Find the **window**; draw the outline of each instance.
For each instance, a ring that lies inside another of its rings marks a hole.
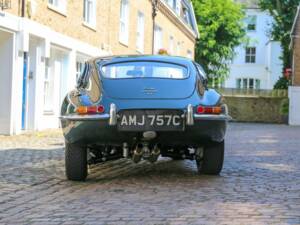
[[[190,12],[187,6],[185,5],[183,5],[182,10],[182,14],[181,16],[184,20],[186,24],[191,25],[191,24]]]
[[[84,14],[83,12],[84,22],[85,22],[90,25],[95,26],[96,26],[96,0],[84,0]]]
[[[137,50],[142,53],[143,53],[144,49],[144,14],[140,12],[138,12],[137,30],[137,41],[136,46],[137,44]]]
[[[83,72],[85,63],[80,61],[77,61],[76,64],[76,81],[77,81],[79,77],[82,73]]]
[[[179,56],[181,53],[181,44],[182,43],[178,42],[177,43],[176,55]]]
[[[176,1],[178,0],[167,0],[167,2],[171,8],[173,8],[175,11],[176,7]]]
[[[60,11],[65,12],[66,10],[66,0],[48,0],[48,3],[53,6]]]
[[[161,48],[162,50],[162,31],[161,27],[160,27],[156,25],[155,24],[154,37],[154,53],[158,54],[156,53],[158,53]]]
[[[257,16],[248,16],[246,19],[247,30],[250,31],[254,31],[256,30],[256,26]]]
[[[174,54],[174,37],[172,36],[170,36],[169,41],[169,54],[172,55]]]
[[[249,78],[238,78],[236,81],[236,88],[239,89],[258,89],[256,90],[260,89],[260,81],[259,79]]]
[[[109,64],[102,67],[102,75],[106,78],[116,79],[133,78],[159,78],[178,79],[182,79],[188,76],[187,68],[183,66],[177,64],[157,62],[137,61],[133,62],[129,62]]]
[[[120,17],[120,26],[119,41],[124,44],[127,45],[128,45],[129,31],[128,32],[129,26],[129,0],[121,0]]]
[[[50,72],[49,59],[46,59],[45,68],[44,87],[44,111],[47,112],[53,112],[54,99],[53,95],[54,89],[54,74]]]
[[[189,50],[187,52],[187,58],[192,59],[193,59],[192,52],[193,51]]]
[[[248,63],[255,63],[256,61],[256,48],[254,47],[247,47],[246,49],[246,53],[245,62]]]
[[[175,4],[175,10],[178,15],[180,15],[181,7],[181,0],[174,0],[176,1]]]

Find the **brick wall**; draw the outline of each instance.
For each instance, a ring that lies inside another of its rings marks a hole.
[[[48,4],[48,0],[32,0],[27,2],[26,16],[35,21],[49,27],[58,32],[93,45],[104,50],[111,50],[112,54],[138,54],[136,47],[137,19],[138,11],[141,11],[145,17],[145,37],[144,54],[152,54],[152,9],[150,0],[138,0],[130,1],[129,36],[129,40],[128,45],[124,45],[119,42],[120,6],[120,0],[97,0],[97,21],[95,29],[92,29],[83,23],[83,1],[68,0],[66,13],[62,14],[50,8]],[[162,2],[157,17],[156,22],[163,30],[163,48],[169,49],[169,41],[170,35],[174,36],[174,43],[175,49],[178,42],[181,42],[181,47],[180,56],[187,56],[188,50],[194,55],[195,38],[190,35],[187,29],[175,19],[170,14],[166,15],[168,11]],[[19,0],[12,0],[12,9],[7,11],[19,16],[21,12]],[[35,13],[30,13],[29,4],[36,5]]]
[[[294,59],[293,66],[293,85],[296,86],[300,86],[300,16],[298,16],[298,17],[294,33],[295,33],[295,36],[293,42],[293,61]]]

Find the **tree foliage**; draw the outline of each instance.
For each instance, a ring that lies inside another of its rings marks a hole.
[[[229,74],[229,65],[234,56],[234,48],[241,43],[245,33],[242,21],[244,17],[244,13],[242,9],[241,5],[234,3],[233,0],[192,0],[194,7],[199,30],[200,34],[200,38],[197,42],[195,56],[196,61],[200,63],[208,73],[209,77],[220,78],[222,80]]]
[[[289,49],[290,39],[290,34],[293,23],[295,16],[300,0],[260,0],[259,4],[262,9],[268,11],[274,19],[274,22],[272,26],[271,34],[274,40],[280,41],[281,45],[283,49],[283,64],[285,69],[291,67],[291,53]]]

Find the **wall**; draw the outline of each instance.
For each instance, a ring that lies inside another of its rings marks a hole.
[[[244,122],[255,122],[276,123],[283,123],[281,114],[280,116],[281,101],[287,98],[275,98],[253,97],[237,97],[231,96],[233,97],[225,97],[225,100],[228,105],[229,109],[229,113],[235,121]]]
[[[1,64],[0,69],[0,100],[1,104],[0,111],[0,134],[11,134],[12,131],[11,126],[11,112],[12,90],[12,78],[11,74],[13,73],[13,67],[12,69],[13,63],[13,34],[6,32],[0,30],[0,60]]]
[[[289,124],[292,125],[300,125],[300,87],[298,86],[290,86],[289,89],[289,99],[290,103],[289,108]]]

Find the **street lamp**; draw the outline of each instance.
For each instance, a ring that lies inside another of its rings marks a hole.
[[[152,32],[153,30],[152,35],[152,54],[154,54],[154,46],[155,30],[155,17],[157,16],[158,6],[158,0],[152,0],[152,16],[153,28]]]

